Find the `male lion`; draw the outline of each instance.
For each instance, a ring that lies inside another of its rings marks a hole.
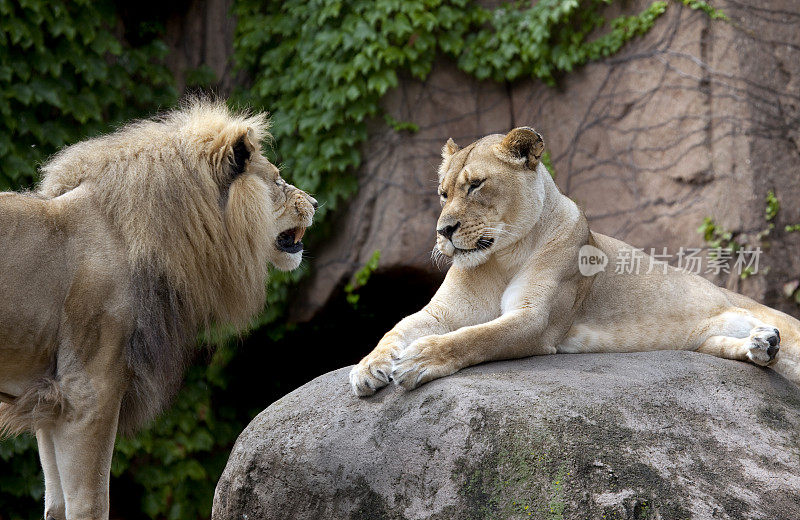
[[[442,150],[443,161],[439,170],[439,191],[443,208],[438,224],[437,249],[454,262],[433,300],[420,311],[400,321],[350,373],[351,388],[357,396],[368,396],[391,381],[408,389],[481,362],[555,353],[644,351],[662,349],[684,349],[771,366],[795,383],[800,383],[799,361],[800,321],[717,286],[699,276],[658,263],[651,273],[616,274],[615,269],[581,274],[578,252],[607,255],[608,265],[615,266],[619,257],[637,258],[646,267],[651,258],[621,241],[590,231],[586,219],[575,203],[561,193],[540,160],[544,147],[540,134],[524,126],[504,135],[489,135],[462,150],[450,139]]]
[[[109,513],[109,473],[116,431],[131,432],[157,415],[171,401],[182,380],[184,366],[199,329],[211,323],[242,326],[264,306],[268,262],[283,270],[295,269],[301,262],[303,232],[311,224],[317,201],[282,180],[277,169],[260,152],[260,142],[267,137],[267,116],[231,113],[222,102],[196,100],[157,119],[135,122],[109,135],[91,139],[66,148],[44,165],[42,182],[34,193],[0,193],[0,269],[4,282],[0,291],[0,424],[7,434],[35,430],[45,478],[45,519],[50,520],[106,519]]]

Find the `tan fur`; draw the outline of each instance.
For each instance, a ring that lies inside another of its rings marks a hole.
[[[160,412],[176,393],[198,331],[211,324],[242,326],[263,307],[269,262],[284,271],[298,267],[303,253],[288,245],[311,223],[317,201],[280,179],[278,169],[261,154],[260,143],[269,136],[265,114],[231,113],[222,102],[191,100],[180,109],[154,119],[132,123],[111,134],[91,139],[64,149],[42,167],[43,179],[35,193],[0,193],[0,271],[5,274],[0,296],[0,401],[0,426],[5,432],[36,431],[46,481],[45,516],[51,520],[108,518],[108,484],[111,456],[117,429],[130,433]]]
[[[686,349],[768,366],[800,385],[800,322],[792,317],[725,290],[696,275],[654,261],[655,269],[647,273],[651,258],[618,240],[590,231],[585,217],[571,199],[561,194],[540,159],[544,147],[540,136],[531,128],[518,128],[506,135],[491,135],[461,150],[451,140],[444,146],[439,178],[443,209],[439,219],[436,253],[451,258],[453,264],[432,301],[420,311],[400,321],[349,374],[353,392],[359,396],[370,395],[391,381],[408,389],[481,362],[560,352],[620,352],[665,349]],[[588,277],[579,273],[579,251],[583,246],[597,247],[609,257],[606,269]],[[619,255],[637,255],[645,268],[637,274],[615,272]]]

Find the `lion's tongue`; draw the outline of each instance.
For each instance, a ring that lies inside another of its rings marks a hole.
[[[305,227],[297,227],[295,233],[294,243],[297,243],[301,241],[306,229]]]

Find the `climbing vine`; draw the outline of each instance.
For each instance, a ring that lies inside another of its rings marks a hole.
[[[774,192],[769,190],[765,199],[764,227],[755,232],[746,235],[739,232],[728,231],[710,217],[705,217],[703,222],[697,230],[702,236],[712,255],[715,251],[726,250],[735,255],[739,250],[752,250],[769,247],[769,242],[766,241],[775,228],[775,220],[780,210],[780,203]],[[750,268],[745,268],[740,274],[740,279],[745,279],[755,274]],[[770,270],[769,266],[765,266],[759,272],[766,275]],[[784,231],[791,232],[791,226],[787,225]]]
[[[346,300],[356,309],[360,298],[359,289],[366,285],[372,275],[378,268],[381,254],[380,250],[375,250],[368,261],[362,268],[355,272],[350,282],[344,288]]]
[[[477,30],[457,37],[464,38],[463,48],[457,42],[449,42],[443,49],[457,55],[460,68],[480,79],[490,78],[499,81],[509,81],[524,77],[536,77],[551,85],[555,84],[556,74],[573,70],[577,66],[614,54],[628,41],[647,32],[668,7],[665,1],[656,1],[638,15],[617,17],[609,23],[610,29],[601,36],[594,39],[589,38],[593,32],[602,28],[608,23],[599,10],[610,1],[602,0],[578,1],[542,0],[523,10],[511,6],[490,10],[475,7],[475,18],[481,25]]]
[[[239,20],[235,43],[237,61],[253,77],[253,85],[241,94],[244,102],[272,110],[274,117],[275,155],[283,163],[286,176],[327,202],[320,215],[335,208],[338,202],[355,191],[357,185],[353,172],[361,163],[360,147],[367,140],[367,120],[381,114],[380,101],[383,95],[398,84],[398,72],[405,71],[418,79],[426,78],[438,53],[454,58],[461,69],[477,78],[504,81],[533,76],[553,85],[558,75],[587,62],[616,53],[626,42],[650,29],[669,4],[657,0],[639,14],[606,20],[601,10],[611,0],[541,0],[533,4],[521,2],[489,10],[467,0],[313,0],[266,1],[238,0],[233,8]]]
[[[116,21],[114,7],[109,1],[71,0],[50,1],[30,0],[19,2],[0,0],[0,130],[0,189],[28,184],[35,178],[37,165],[62,146],[109,129],[116,123],[140,115],[156,107],[173,103],[176,97],[171,74],[160,62],[168,50],[162,42],[153,40],[137,47],[126,45],[112,32]]]

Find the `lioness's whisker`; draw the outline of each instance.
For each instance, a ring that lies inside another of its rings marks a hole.
[[[516,236],[515,234],[510,231],[498,228],[487,227],[483,229],[487,230],[485,231],[490,231],[501,235]]]
[[[450,259],[443,254],[438,248],[434,247],[431,252],[431,258],[434,264],[437,268],[441,270],[444,264],[446,264]]]
[[[487,227],[486,226],[485,230],[496,236],[500,236],[509,237],[514,241],[515,241],[519,238],[520,234],[511,232],[507,230],[497,228]]]

